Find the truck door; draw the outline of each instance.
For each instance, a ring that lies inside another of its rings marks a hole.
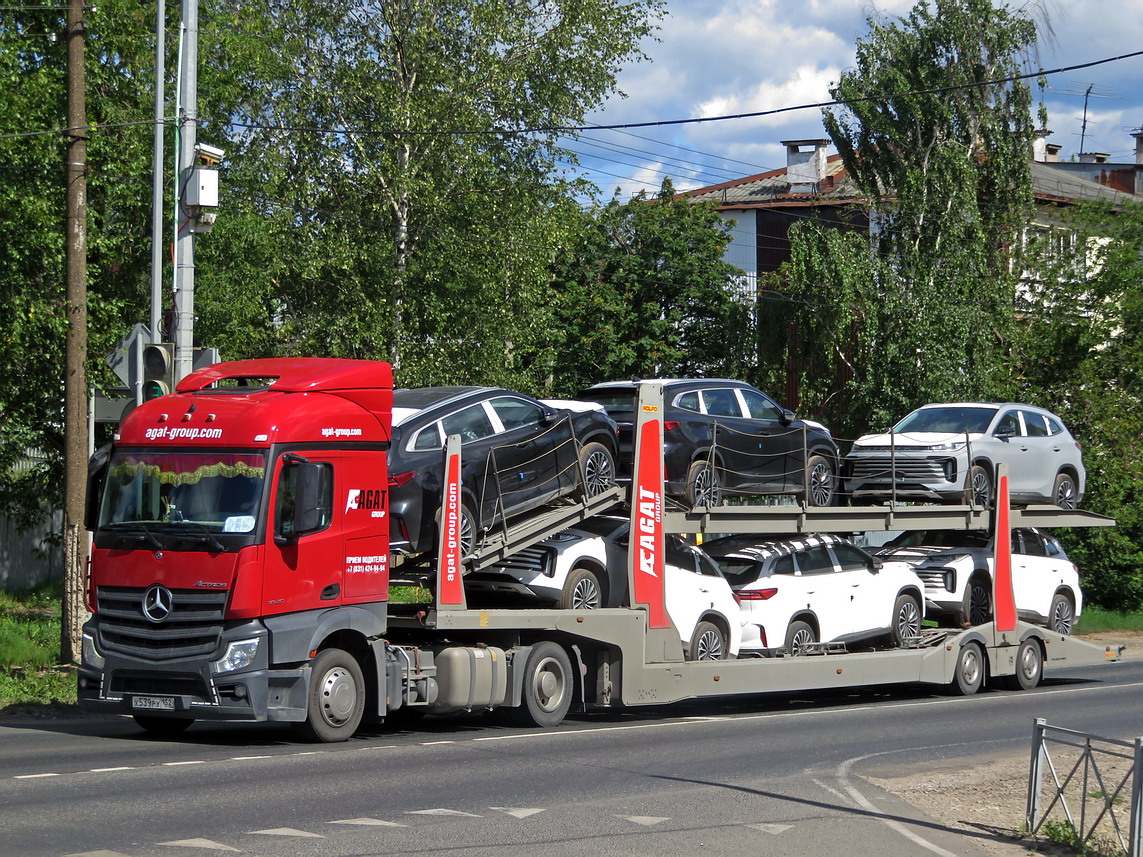
[[[344,564],[343,595],[346,603],[387,600],[389,583],[388,555],[389,547],[388,492],[385,452],[378,450],[363,450],[354,454],[347,454],[335,469],[334,527],[342,530],[344,537]]]

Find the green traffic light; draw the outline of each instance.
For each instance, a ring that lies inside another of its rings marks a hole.
[[[164,382],[155,380],[144,381],[142,392],[144,402],[167,395],[170,391]]]

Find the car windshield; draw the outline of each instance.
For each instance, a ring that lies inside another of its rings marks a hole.
[[[893,431],[899,433],[933,432],[950,433],[983,433],[996,413],[997,408],[986,406],[943,406],[918,409],[907,416],[894,427]]]
[[[635,393],[632,389],[601,390],[587,390],[576,396],[576,400],[598,403],[609,411],[633,411],[635,403]]]
[[[266,462],[263,453],[173,452],[140,452],[118,451],[111,458],[99,516],[99,528],[159,525],[226,533],[248,533],[254,530],[261,498]]]

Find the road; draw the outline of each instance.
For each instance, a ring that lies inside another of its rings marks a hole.
[[[1049,673],[1046,683],[1031,693],[985,691],[973,697],[947,697],[926,688],[885,688],[851,692],[770,696],[573,716],[555,731],[521,730],[479,716],[425,720],[414,730],[377,730],[340,745],[301,745],[282,727],[196,725],[177,740],[151,739],[124,717],[0,722],[0,855],[11,857],[206,855],[239,852],[255,856],[344,857],[351,855],[569,855],[739,855],[842,854],[855,857],[895,854],[980,855],[990,832],[953,833],[861,779],[861,775],[998,754],[1027,753],[1033,718],[1111,737],[1143,735],[1143,662],[1126,662]]]

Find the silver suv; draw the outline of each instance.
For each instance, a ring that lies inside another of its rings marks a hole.
[[[994,501],[996,465],[1003,463],[1008,466],[1011,501],[1024,504],[1049,503],[1065,509],[1076,509],[1084,493],[1085,476],[1080,447],[1058,416],[1035,406],[1013,403],[955,403],[926,405],[913,411],[886,433],[859,437],[846,457],[843,469],[844,487],[854,503],[894,500],[954,502],[987,508]]]

